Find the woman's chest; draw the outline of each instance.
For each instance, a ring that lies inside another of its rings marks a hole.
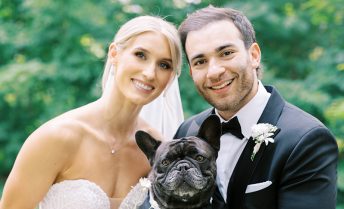
[[[141,177],[147,176],[150,169],[149,161],[140,149],[135,145],[129,144],[114,152],[116,153],[111,153],[111,151],[104,149],[90,149],[81,153],[75,158],[68,170],[64,172],[63,179],[86,179],[96,183],[98,185],[111,197],[118,197],[125,196],[130,191],[131,187],[135,185]]]

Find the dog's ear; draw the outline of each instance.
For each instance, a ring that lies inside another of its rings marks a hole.
[[[135,135],[136,142],[139,147],[144,153],[147,157],[150,162],[151,166],[153,165],[155,154],[157,149],[161,143],[161,142],[155,139],[149,134],[147,132],[143,131],[139,130],[141,131],[137,131]]]
[[[220,120],[218,116],[214,115],[210,115],[209,117],[205,119],[201,126],[197,135],[197,137],[199,137],[205,140],[213,147],[216,152],[218,152],[220,148],[221,126]]]

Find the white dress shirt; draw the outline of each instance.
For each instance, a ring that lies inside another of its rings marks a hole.
[[[269,99],[270,95],[266,90],[260,80],[259,83],[258,90],[256,95],[242,108],[232,117],[238,116],[237,117],[241,126],[242,134],[246,137],[241,140],[229,133],[222,135],[220,139],[220,148],[217,160],[217,173],[216,182],[218,186],[220,192],[226,203],[227,195],[227,187],[232,174],[235,167],[241,154],[247,143],[251,135],[251,129],[253,125],[257,124],[258,121]],[[215,112],[220,118],[222,122],[226,121],[218,114],[218,112],[215,108]]]

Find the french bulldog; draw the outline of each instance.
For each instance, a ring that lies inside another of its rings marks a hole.
[[[148,176],[151,183],[149,189],[149,195],[141,206],[136,208],[143,209],[153,208],[166,209],[202,209],[210,207],[210,200],[215,189],[216,169],[216,160],[220,145],[220,141],[221,131],[219,118],[215,115],[210,115],[202,124],[197,135],[162,142],[155,139],[150,135],[143,131],[138,131],[135,136],[137,145],[145,154],[150,162],[152,169]],[[152,207],[151,201],[148,200],[152,199],[156,206]],[[124,202],[128,203],[128,198]],[[134,208],[132,205],[130,209]]]

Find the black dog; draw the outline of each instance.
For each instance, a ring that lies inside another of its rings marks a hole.
[[[217,116],[213,115],[205,120],[202,125],[197,136],[186,137],[165,142],[161,142],[156,140],[147,133],[139,130],[136,134],[136,141],[141,150],[145,153],[151,164],[152,168],[148,178],[151,183],[149,190],[151,201],[148,196],[143,202],[137,201],[131,202],[131,198],[137,199],[141,195],[138,188],[144,188],[139,184],[133,188],[121,205],[119,209],[131,209],[138,208],[143,209],[150,208],[153,202],[156,206],[152,208],[169,209],[201,209],[209,207],[210,203],[210,199],[215,189],[216,169],[216,160],[220,145],[220,138],[221,134],[220,121]]]

